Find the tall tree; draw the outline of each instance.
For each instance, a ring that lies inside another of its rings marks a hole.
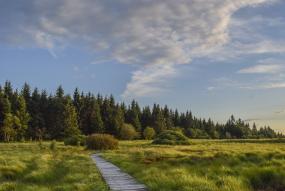
[[[88,133],[90,134],[95,133],[103,133],[104,131],[104,125],[101,115],[99,104],[95,101],[94,100],[91,106],[90,123],[90,129]]]
[[[77,115],[76,110],[71,101],[71,100],[68,99],[67,102],[64,107],[63,118],[64,137],[72,137],[80,135],[81,133],[79,129],[77,118]]]
[[[15,122],[17,134],[17,138],[18,140],[22,140],[25,139],[28,127],[28,123],[30,119],[30,116],[28,112],[27,111],[26,103],[24,98],[23,96],[19,96],[18,99],[18,107],[15,116]]]

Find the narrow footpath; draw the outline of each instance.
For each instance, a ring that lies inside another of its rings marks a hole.
[[[146,186],[137,182],[133,177],[126,173],[122,171],[118,167],[102,158],[100,155],[96,154],[91,156],[96,165],[107,184],[112,191],[147,191],[147,190]]]

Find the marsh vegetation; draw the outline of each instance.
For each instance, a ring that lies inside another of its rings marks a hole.
[[[47,142],[43,143],[0,143],[0,191],[76,191],[102,191],[107,190],[107,188],[90,157],[90,152],[85,150],[83,147],[75,147],[65,146],[61,143],[55,142]]]
[[[242,140],[238,141],[210,140],[192,140],[191,145],[187,146],[154,145],[149,141],[134,141],[120,142],[120,149],[113,151],[105,151],[104,157],[117,165],[127,172],[134,176],[140,181],[148,186],[151,191],[171,191],[175,190],[184,191],[285,191],[285,140],[256,140],[246,141]]]

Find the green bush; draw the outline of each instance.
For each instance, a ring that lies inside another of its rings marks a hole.
[[[97,150],[110,150],[117,149],[119,144],[118,140],[113,137],[112,135],[104,134],[95,134],[88,136],[86,139],[86,145],[88,149]]]
[[[130,124],[124,124],[120,130],[120,139],[125,140],[133,140],[137,135],[137,133],[134,127]]]
[[[175,145],[189,145],[190,143],[189,139],[181,133],[176,131],[166,130],[168,131],[164,131],[156,137],[152,143],[154,144],[158,144]]]
[[[54,139],[50,144],[49,149],[50,147],[50,150],[54,152],[55,151],[57,150],[56,142]]]
[[[254,190],[271,191],[284,191],[285,189],[285,172],[280,169],[272,168],[259,168],[253,170],[248,173],[250,183],[254,189]]]
[[[84,146],[86,142],[86,137],[83,135],[79,135],[81,136],[75,136],[64,139],[64,143],[65,145],[78,146]]]
[[[145,139],[150,140],[154,138],[155,134],[155,130],[154,129],[150,127],[145,127],[147,128],[143,131],[143,135]]]

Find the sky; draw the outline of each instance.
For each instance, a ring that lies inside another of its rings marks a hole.
[[[285,0],[127,0],[27,0],[0,0],[0,81],[2,85],[7,79],[19,90],[25,81],[33,86],[52,92],[61,84],[69,94],[77,87],[81,90],[105,95],[113,94],[117,100],[129,102],[135,98],[141,105],[166,104],[181,111],[191,110],[198,117],[211,118],[219,122],[224,122],[233,114],[251,123],[255,121],[259,126],[268,125],[277,130],[285,132]]]

